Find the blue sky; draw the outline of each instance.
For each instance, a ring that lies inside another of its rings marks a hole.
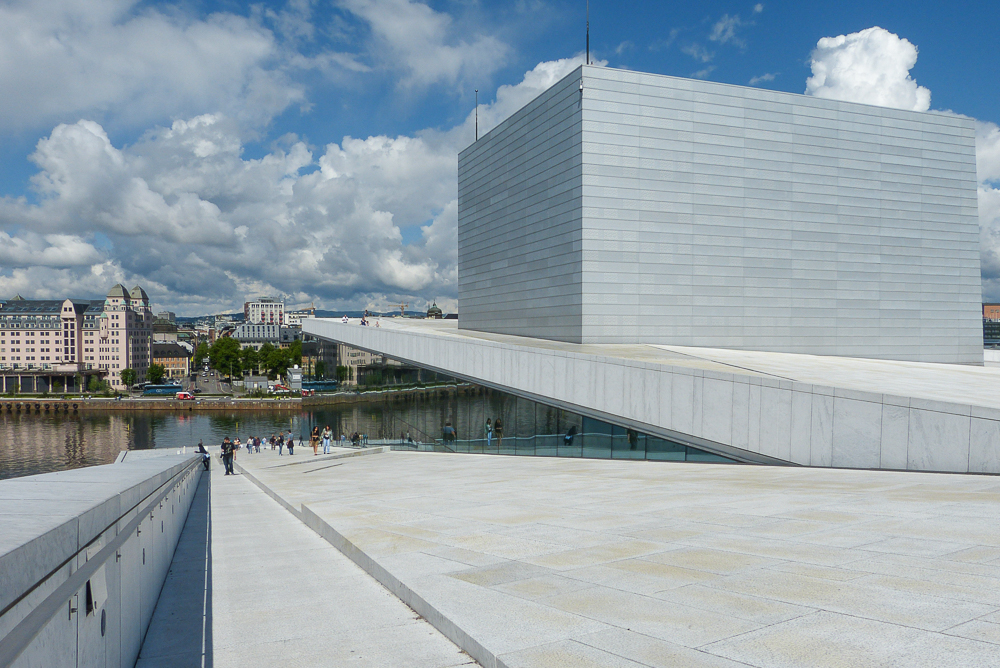
[[[481,129],[497,123],[575,66],[583,55],[585,3],[550,0],[418,2],[414,0],[292,0],[288,2],[135,2],[131,0],[0,0],[0,85],[9,101],[0,114],[0,298],[19,292],[31,297],[97,296],[117,281],[143,284],[158,306],[189,314],[234,309],[247,297],[267,293],[335,309],[380,307],[393,301],[456,303],[455,164],[457,151],[471,141],[474,88],[479,88]],[[804,94],[809,77],[822,70],[828,78],[810,84],[809,94],[925,110],[949,110],[978,119],[984,297],[1000,300],[1000,148],[995,3],[867,2],[813,3],[681,2],[591,2],[591,56],[612,66]],[[816,50],[821,38],[845,38]]]

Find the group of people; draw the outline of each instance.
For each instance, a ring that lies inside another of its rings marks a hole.
[[[268,437],[249,436],[244,444],[239,437],[232,439],[227,435],[223,440],[221,447],[221,455],[225,470],[225,475],[234,475],[233,464],[237,452],[244,449],[248,454],[260,453],[262,444],[265,448],[269,445],[271,450],[277,450],[280,457],[286,447],[289,455],[294,455],[295,440],[290,429],[283,432],[279,432]],[[332,428],[328,424],[321,432],[319,426],[314,426],[310,435],[310,442],[314,455],[318,455],[320,444],[322,444],[323,454],[330,454],[331,443],[336,443]],[[351,443],[356,446],[367,445],[369,436],[356,431],[350,438]],[[199,441],[196,452],[202,454],[205,470],[209,470],[210,455],[203,442]],[[341,446],[346,446],[347,436],[342,434],[339,438]]]
[[[360,321],[360,325],[365,326],[371,326],[370,315],[368,311],[366,310]],[[346,325],[349,321],[348,315],[344,315],[342,318],[342,323]],[[380,322],[376,317],[375,327],[380,327]]]
[[[484,435],[487,442],[487,447],[492,447],[492,441],[495,436],[499,445],[501,448],[503,435],[503,425],[502,418],[498,417],[494,421],[487,417],[484,429]],[[458,437],[457,430],[449,420],[445,424],[442,430],[442,435],[444,443],[453,443]]]
[[[284,432],[272,433],[271,437],[256,437],[252,436],[247,439],[246,443],[241,445],[246,449],[247,453],[259,453],[262,445],[265,447],[270,446],[271,451],[277,449],[279,455],[283,455],[283,450],[287,447],[289,455],[293,454],[294,450],[294,439],[291,429]],[[237,451],[242,448],[238,437],[235,441]]]
[[[260,453],[261,446],[270,445],[271,450],[277,449],[279,456],[283,455],[283,451],[287,447],[288,454],[293,456],[295,444],[292,432],[288,430],[287,432],[279,432],[268,437],[248,437],[244,444],[239,437],[232,439],[228,436],[224,437],[221,447],[221,456],[225,469],[225,475],[234,475],[233,463],[237,452],[244,449],[247,454]],[[210,454],[200,439],[195,452],[202,454],[204,469],[209,470]]]
[[[330,448],[338,443],[338,438],[336,438],[330,425],[326,425],[321,433],[318,426],[314,426],[310,436],[310,443],[313,447],[314,455],[318,455],[320,446],[322,448],[322,454],[330,454]],[[351,443],[356,447],[368,444],[368,435],[356,431],[350,437]],[[348,437],[344,434],[339,435],[339,443],[341,447],[346,447]]]

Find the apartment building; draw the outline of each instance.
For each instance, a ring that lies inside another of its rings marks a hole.
[[[269,324],[280,325],[285,323],[285,316],[284,303],[267,297],[261,297],[256,301],[249,301],[244,303],[244,321],[248,324]]]
[[[150,352],[153,319],[147,293],[138,285],[129,291],[119,284],[114,286],[104,300],[29,300],[18,296],[0,303],[0,371],[4,375],[56,377],[100,369],[114,389],[125,389],[120,379],[120,369],[133,368],[142,382],[151,361]]]
[[[152,357],[153,363],[162,365],[165,370],[165,377],[173,379],[183,378],[190,374],[191,353],[185,347],[173,342],[153,342],[152,347]]]

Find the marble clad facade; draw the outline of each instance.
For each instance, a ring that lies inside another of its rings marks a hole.
[[[648,343],[930,362],[982,364],[981,296],[974,132],[972,120],[942,114],[910,112],[715,83],[586,66],[573,72],[459,154],[459,289],[461,328],[579,343]]]

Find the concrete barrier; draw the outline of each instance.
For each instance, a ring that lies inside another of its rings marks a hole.
[[[0,666],[91,667],[134,666],[202,471],[199,456],[173,454],[156,457],[129,459],[115,464],[0,481],[0,503],[5,511],[0,517]]]

